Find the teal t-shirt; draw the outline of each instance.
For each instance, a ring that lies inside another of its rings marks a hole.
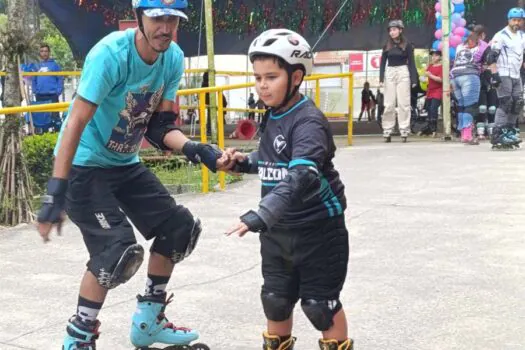
[[[79,145],[73,161],[73,165],[101,167],[110,167],[127,165],[139,162],[138,153],[149,121],[153,113],[163,100],[175,101],[177,89],[184,70],[184,55],[178,44],[172,43],[167,51],[161,53],[155,62],[150,65],[144,62],[138,54],[135,44],[135,29],[129,29],[125,31],[115,32],[105,37],[92,48],[86,58],[76,94],[97,105],[97,110],[92,119],[87,125],[81,137]],[[67,124],[67,117],[59,136],[55,152],[57,153],[63,131]]]

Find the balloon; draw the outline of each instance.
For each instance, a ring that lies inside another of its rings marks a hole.
[[[443,42],[439,42],[438,49],[438,50],[442,51],[443,46]]]
[[[439,49],[439,45],[442,43],[438,40],[437,40],[435,41],[434,41],[432,45],[432,49],[437,50]]]
[[[463,37],[465,36],[466,31],[464,27],[456,27],[454,31],[453,32],[454,34],[458,36]]]
[[[454,13],[453,15],[452,13],[451,19],[452,23],[456,23],[454,24],[459,25],[461,21],[462,18],[460,14],[458,13]]]
[[[455,48],[456,47],[463,42],[461,37],[456,35],[452,35],[450,38],[450,40],[451,46]]]
[[[450,48],[449,53],[450,59],[453,60],[455,59],[456,53],[456,49],[454,48]]]
[[[454,13],[455,11],[455,5],[451,3],[450,6],[450,10],[449,8],[450,12],[450,13]]]
[[[435,16],[438,21],[441,21],[441,12],[436,12]]]
[[[428,87],[428,81],[424,82],[422,82],[421,81],[420,86],[423,91],[427,91]]]
[[[452,33],[456,28],[458,26],[454,23],[451,23],[451,29]]]
[[[457,4],[463,4],[464,2],[464,0],[452,0],[452,3]]]
[[[436,21],[436,29],[442,29],[442,21]]]
[[[460,26],[462,27],[466,27],[466,21],[463,17],[461,20]]]
[[[437,2],[439,3],[436,3],[435,7],[435,11],[438,12],[442,11],[441,10],[441,3]]]
[[[463,4],[458,4],[454,5],[456,6],[452,5],[453,9],[454,10],[450,12],[461,13],[465,11],[465,5]]]
[[[442,31],[443,30],[439,29],[435,31],[435,37],[437,40],[441,40],[443,35]]]

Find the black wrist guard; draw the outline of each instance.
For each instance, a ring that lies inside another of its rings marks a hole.
[[[249,230],[253,232],[262,232],[266,231],[266,225],[261,218],[255,211],[251,210],[246,213],[240,217],[241,221],[248,226]]]

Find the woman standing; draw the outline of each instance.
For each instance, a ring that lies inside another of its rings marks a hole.
[[[473,31],[469,36],[465,42],[457,47],[454,65],[450,73],[452,79],[451,84],[455,97],[458,102],[459,111],[458,116],[458,128],[461,132],[461,141],[466,144],[477,145],[479,143],[476,137],[473,137],[474,125],[474,117],[479,111],[478,104],[481,86],[480,79],[480,75],[482,71],[482,59],[488,44],[481,39],[481,34]]]
[[[411,92],[411,88],[417,86],[417,73],[414,56],[414,48],[406,39],[403,34],[404,25],[401,20],[391,20],[388,26],[389,37],[383,49],[380,71],[380,84],[384,85],[385,101],[385,109],[382,120],[383,134],[386,142],[391,142],[391,134],[395,126],[396,116],[396,103],[398,108],[398,120],[402,141],[406,142],[410,129],[411,107],[410,102]]]

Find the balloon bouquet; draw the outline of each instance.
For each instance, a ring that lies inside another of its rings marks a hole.
[[[466,27],[467,23],[464,17],[465,11],[465,7],[464,0],[437,0],[435,5],[436,17],[436,30],[434,34],[436,39],[431,46],[435,50],[442,50],[443,45],[442,41],[443,35],[441,7],[442,7],[442,1],[449,1],[450,21],[449,53],[450,59],[452,62],[455,58],[457,46],[461,44],[468,36],[470,32]],[[428,79],[425,77],[426,65],[420,69],[419,74],[421,78],[421,86],[423,90],[427,91]]]

